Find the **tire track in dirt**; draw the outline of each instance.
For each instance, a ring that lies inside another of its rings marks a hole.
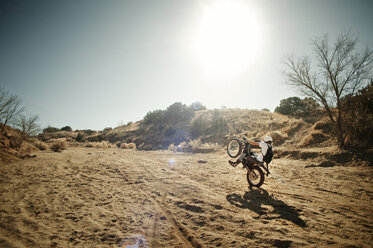
[[[179,166],[177,167],[171,165],[163,166],[169,161],[167,156],[162,155],[161,157],[157,157],[156,160],[142,159],[142,161],[147,161],[146,164],[152,163],[155,166],[142,168],[150,175],[157,179],[156,181],[161,181],[163,188],[167,186],[167,189],[162,191],[179,201],[175,203],[177,213],[176,215],[167,209],[166,213],[171,216],[175,227],[185,240],[186,240],[194,247],[202,247],[206,245],[210,246],[214,244],[221,247],[223,238],[212,236],[226,235],[225,228],[223,222],[227,219],[235,225],[238,223],[246,223],[245,218],[238,217],[233,221],[234,217],[229,215],[226,211],[220,212],[224,209],[230,212],[236,212],[235,207],[226,203],[225,195],[227,191],[227,187],[230,188],[229,184],[211,184],[211,179],[206,180],[203,176],[195,174],[195,168],[189,166],[195,164],[200,165],[195,160],[185,159],[179,159]],[[159,178],[153,174],[152,169],[159,173],[165,174],[168,173],[165,177]],[[216,161],[212,160],[211,168],[215,171],[216,163],[221,163],[221,160]],[[177,184],[171,185],[173,192],[170,192],[170,180],[172,184],[172,180],[177,180]],[[203,234],[209,230],[214,230],[216,235]],[[203,239],[204,245],[200,243],[199,239]],[[170,204],[164,203],[159,203],[163,206]],[[178,218],[184,220],[183,222],[177,221]],[[215,191],[211,191],[211,187],[214,187]],[[175,209],[174,206],[170,206],[170,209]],[[201,173],[206,173],[203,168]],[[202,198],[206,201],[197,200]],[[221,217],[216,219],[215,215]],[[183,210],[180,213],[177,209]],[[197,206],[201,204],[204,206]],[[224,187],[219,187],[221,185]]]
[[[163,179],[155,176],[147,167],[140,163],[141,166],[148,174],[151,177],[156,181],[161,183],[164,185],[157,185],[158,190],[162,190],[163,194],[160,201],[156,199],[154,199],[159,209],[163,214],[167,216],[170,221],[169,222],[173,228],[176,232],[174,233],[178,239],[188,247],[201,248],[203,246],[197,242],[193,236],[192,237],[186,228],[185,228],[175,219],[173,214],[167,209],[166,199],[169,194],[169,190],[166,188],[166,184]],[[156,226],[159,217],[156,214],[156,219],[154,223],[153,233],[152,238],[152,246],[155,242],[155,238],[159,235],[156,230],[157,230]]]

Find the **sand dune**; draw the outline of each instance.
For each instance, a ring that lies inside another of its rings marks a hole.
[[[249,189],[243,169],[230,167],[227,163],[228,156],[223,153],[203,154],[174,153],[167,151],[156,151],[152,152],[114,149],[70,148],[62,153],[43,152],[37,153],[38,157],[0,166],[0,247],[117,247],[121,240],[132,235],[143,235],[150,247],[317,247],[325,246],[340,247],[370,247],[373,242],[373,189],[372,185],[373,171],[371,167],[344,167],[338,166],[324,168],[309,166],[309,162],[285,159],[274,159],[272,170],[261,189]]]

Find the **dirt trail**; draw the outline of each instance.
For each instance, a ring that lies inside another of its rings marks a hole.
[[[244,169],[230,167],[227,163],[227,157],[224,153],[206,154],[187,154],[164,151],[151,152],[113,149],[70,148],[62,153],[41,152],[36,159],[28,159],[0,167],[0,247],[116,247],[122,239],[132,234],[142,234],[151,247],[316,247],[324,246],[345,247],[370,247],[373,242],[373,169],[369,167],[315,167],[303,161],[280,159],[274,161],[271,172],[261,189],[249,189]]]

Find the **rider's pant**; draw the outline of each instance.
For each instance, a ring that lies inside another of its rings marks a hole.
[[[257,162],[255,159],[250,156],[249,157],[246,153],[242,153],[238,159],[237,159],[236,163],[241,163],[246,156],[246,160],[250,163],[248,164],[253,164]]]

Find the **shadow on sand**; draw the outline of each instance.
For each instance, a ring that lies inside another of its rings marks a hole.
[[[306,223],[300,218],[297,209],[293,207],[288,205],[283,201],[277,199],[270,195],[266,190],[262,189],[252,189],[241,196],[235,193],[227,195],[226,198],[229,203],[237,207],[253,211],[259,215],[258,218],[265,215],[264,219],[270,220],[273,219],[283,219],[288,220],[301,227],[307,227]],[[269,212],[268,210],[262,207],[264,205],[271,206],[275,209]],[[269,214],[270,216],[265,216]]]

